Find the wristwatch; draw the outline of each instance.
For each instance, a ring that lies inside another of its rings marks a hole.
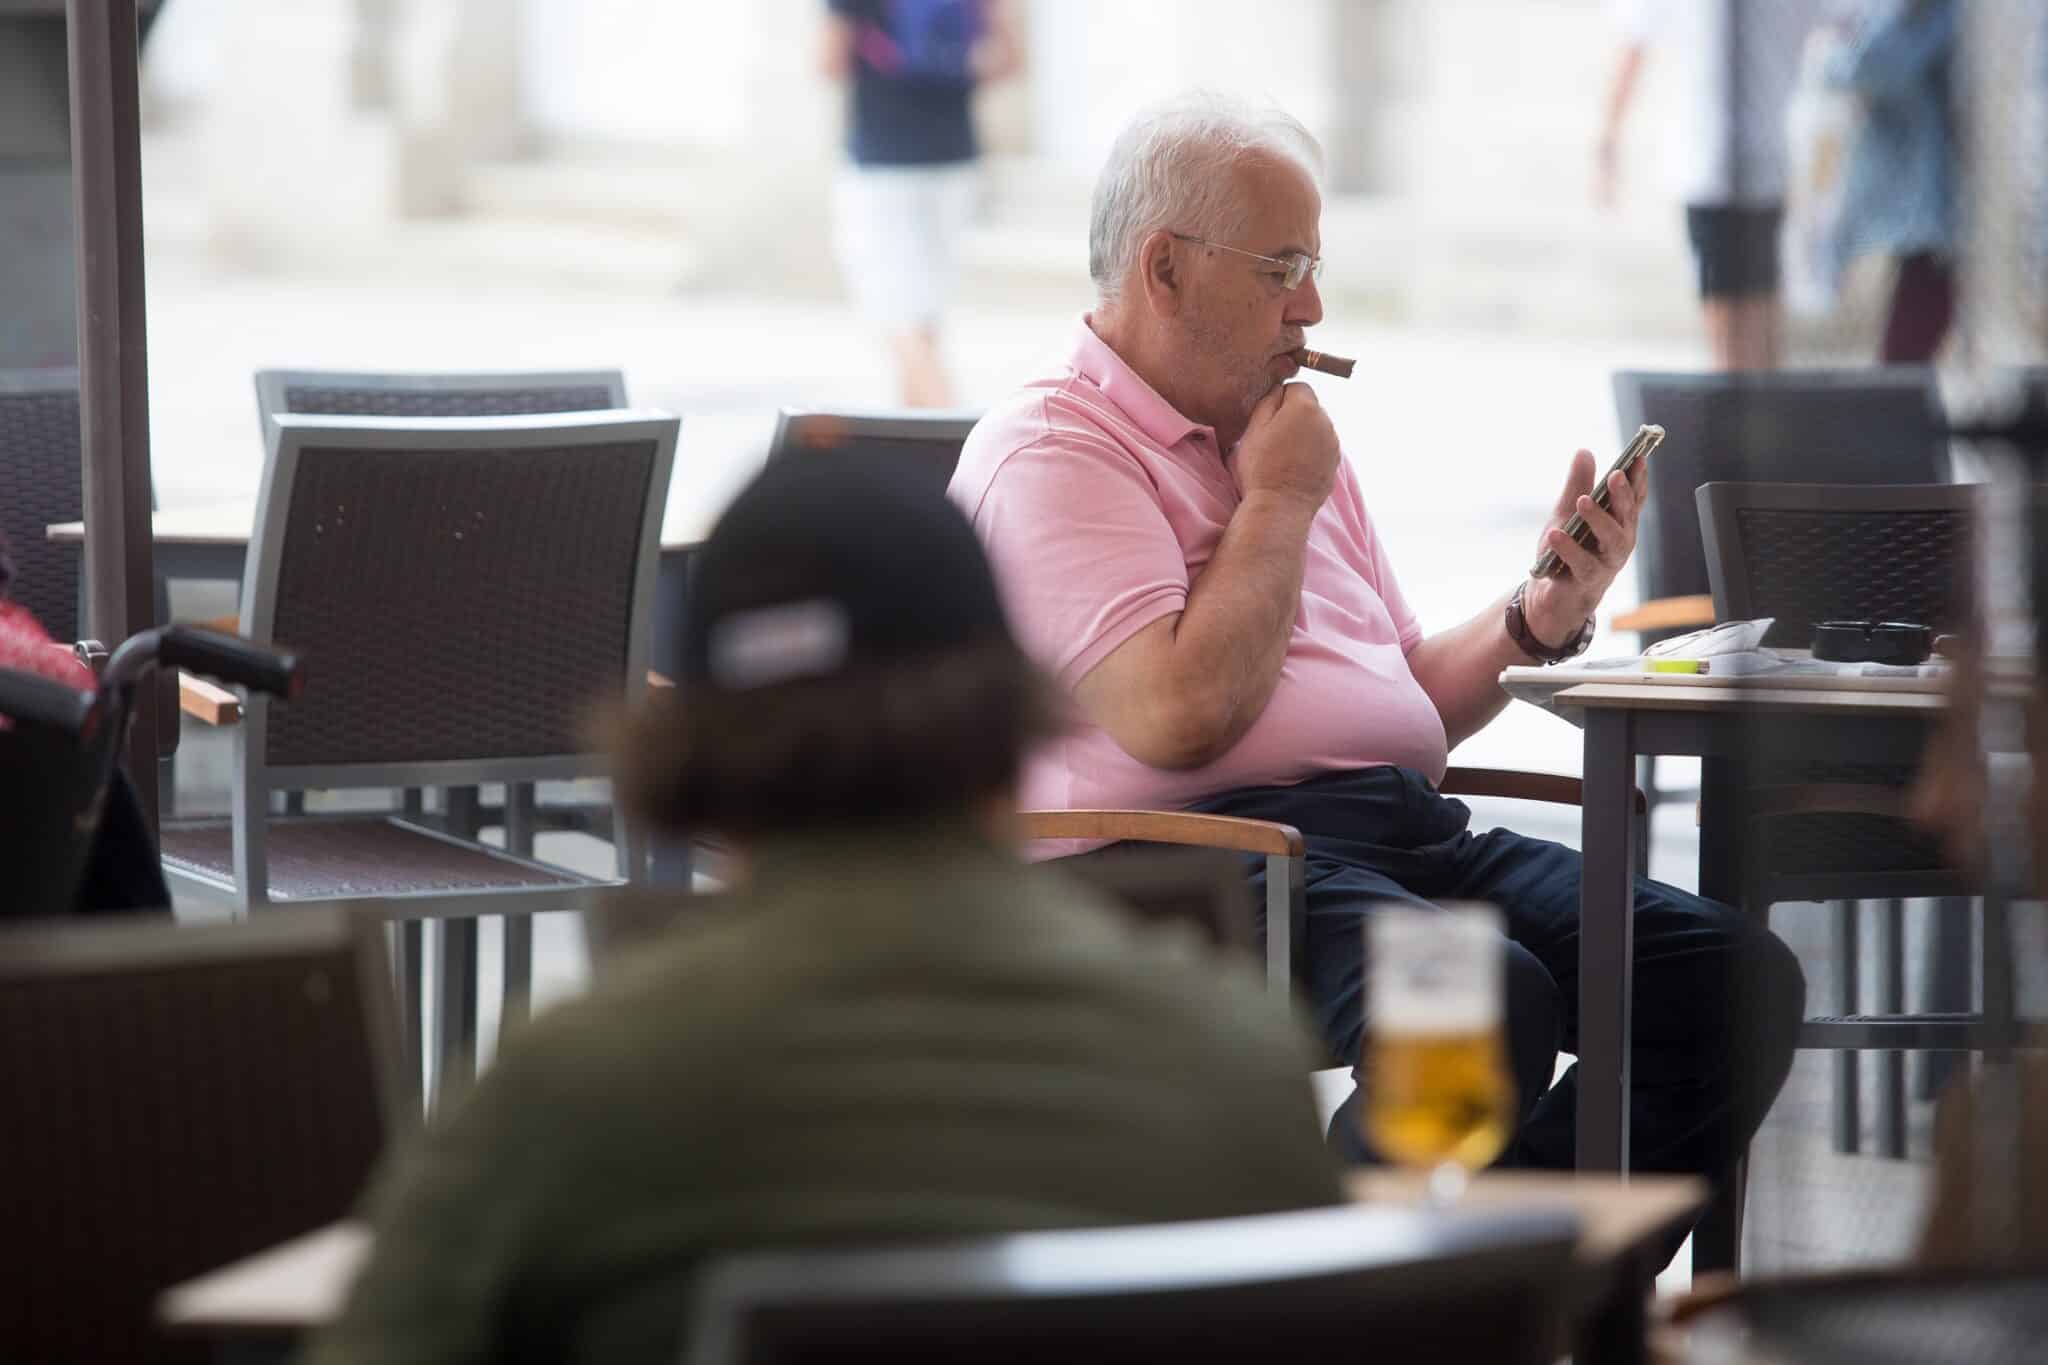
[[[1547,666],[1575,658],[1584,653],[1590,645],[1595,629],[1595,619],[1590,615],[1573,636],[1554,648],[1539,641],[1529,629],[1524,612],[1524,594],[1528,585],[1525,579],[1514,591],[1505,608],[1505,624],[1508,635],[1522,651]]]

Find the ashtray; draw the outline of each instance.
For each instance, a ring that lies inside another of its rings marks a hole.
[[[1815,659],[1832,662],[1862,662],[1901,666],[1914,666],[1927,662],[1932,652],[1935,631],[1929,626],[1911,622],[1829,621],[1815,625],[1811,652]]]

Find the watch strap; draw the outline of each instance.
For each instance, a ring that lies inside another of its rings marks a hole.
[[[1505,611],[1506,630],[1513,642],[1526,654],[1547,666],[1578,657],[1589,646],[1595,627],[1594,619],[1589,616],[1573,636],[1555,647],[1546,645],[1536,638],[1529,628],[1524,607],[1524,594],[1528,585],[1525,579],[1512,593]]]

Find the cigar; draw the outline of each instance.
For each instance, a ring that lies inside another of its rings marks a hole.
[[[1351,377],[1356,363],[1353,359],[1332,355],[1308,348],[1301,348],[1292,353],[1294,359],[1304,368],[1346,379]]]

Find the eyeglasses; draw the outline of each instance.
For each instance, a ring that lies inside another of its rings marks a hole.
[[[1278,272],[1261,272],[1277,280],[1283,289],[1291,291],[1299,287],[1308,278],[1320,279],[1323,265],[1322,259],[1297,252],[1283,257],[1266,256],[1189,234],[1174,232],[1172,236],[1177,239],[1233,253],[1280,268]]]

